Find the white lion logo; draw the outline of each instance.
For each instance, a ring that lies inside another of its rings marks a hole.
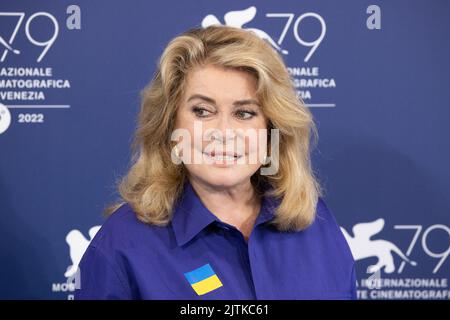
[[[393,243],[386,240],[373,240],[370,238],[380,232],[383,228],[385,223],[384,219],[380,218],[372,222],[364,223],[359,223],[354,226],[352,230],[354,236],[352,237],[342,226],[341,229],[351,249],[355,261],[371,257],[378,257],[378,262],[368,268],[368,273],[374,273],[384,268],[384,272],[391,273],[395,271],[394,258],[392,252],[394,252],[402,259],[413,266],[417,265],[416,261],[412,261]]]
[[[274,48],[284,54],[288,54],[288,51],[281,48],[272,38],[272,37],[262,30],[254,28],[243,28],[243,25],[251,21],[255,17],[257,10],[255,6],[252,6],[246,9],[235,11],[231,11],[225,14],[224,17],[225,25],[243,29],[254,32],[258,36],[264,40],[268,41]],[[208,14],[202,21],[202,27],[205,28],[211,25],[223,25],[216,16],[212,14]]]
[[[85,238],[83,234],[79,230],[75,229],[69,232],[66,237],[66,241],[69,246],[70,250],[70,256],[72,263],[72,265],[68,267],[64,275],[65,277],[69,278],[75,275],[76,271],[77,273],[79,263],[84,253],[88,247],[90,243],[100,228],[102,226],[95,226],[89,229],[89,235],[90,239]]]

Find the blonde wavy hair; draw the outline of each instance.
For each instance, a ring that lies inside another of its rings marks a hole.
[[[258,170],[251,178],[256,191],[261,191],[261,183],[267,183],[273,187],[267,195],[281,198],[280,204],[276,209],[273,223],[281,231],[293,231],[305,229],[314,221],[318,199],[322,194],[322,189],[313,173],[310,158],[311,144],[317,142],[317,130],[311,113],[297,96],[292,80],[281,57],[270,44],[250,31],[228,26],[213,25],[206,28],[196,27],[188,30],[169,42],[158,62],[157,70],[149,84],[140,92],[141,102],[137,128],[133,142],[131,167],[126,175],[118,181],[120,200],[106,208],[105,213],[110,214],[127,201],[133,209],[139,220],[149,224],[164,226],[171,220],[174,204],[181,194],[188,174],[183,164],[178,165],[171,162],[171,150],[173,143],[170,139],[178,106],[185,90],[187,73],[193,68],[210,64],[225,68],[233,68],[251,73],[258,80],[256,93],[264,113],[270,121],[270,127],[279,129],[279,168],[275,175],[261,176]]]

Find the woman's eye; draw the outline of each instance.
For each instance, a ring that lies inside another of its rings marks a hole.
[[[245,120],[253,118],[256,114],[256,112],[248,110],[240,110],[236,112],[237,118]]]
[[[251,110],[239,110],[235,112],[234,111],[235,116],[239,119],[244,120],[248,120],[254,117],[257,113]],[[192,110],[197,117],[201,118],[205,118],[214,112],[212,112],[202,107],[197,106],[193,106]]]
[[[192,109],[196,116],[201,117],[207,117],[211,112],[204,108],[199,107],[195,107]]]

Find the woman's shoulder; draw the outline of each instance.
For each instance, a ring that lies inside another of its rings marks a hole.
[[[111,214],[106,219],[97,233],[92,240],[90,245],[99,249],[118,249],[128,247],[135,247],[142,244],[143,242],[152,241],[159,238],[167,238],[168,234],[167,227],[163,227],[149,224],[139,220],[136,212],[129,203],[125,202]]]
[[[353,262],[353,258],[350,249],[346,240],[342,232],[339,224],[339,220],[327,204],[327,203],[323,197],[319,197],[316,208],[316,215],[315,219],[313,223],[310,227],[312,233],[321,238],[321,243],[326,244],[332,246],[336,249],[340,249],[340,251],[345,253],[345,255],[348,260]]]
[[[315,222],[323,226],[323,225],[327,225],[330,227],[335,227],[338,223],[334,214],[323,197],[319,197],[317,202]]]

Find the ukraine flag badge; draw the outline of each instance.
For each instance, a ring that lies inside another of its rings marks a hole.
[[[186,278],[194,290],[198,295],[203,295],[217,289],[223,285],[222,283],[212,268],[209,263],[191,271],[184,274]]]

